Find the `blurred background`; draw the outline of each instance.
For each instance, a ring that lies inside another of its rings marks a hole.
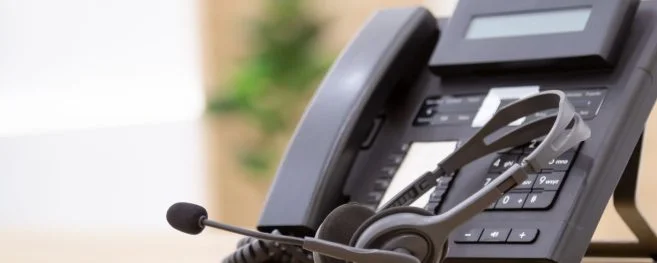
[[[213,231],[199,236],[184,235],[169,229],[165,219],[166,208],[175,201],[188,201],[205,205],[214,219],[247,227],[255,226],[280,156],[310,96],[334,59],[371,14],[378,9],[414,5],[426,6],[437,16],[449,16],[457,0],[368,0],[354,1],[282,0],[278,1],[256,0],[231,1],[217,0],[59,0],[0,0],[0,262],[217,262],[233,248],[238,237]],[[608,209],[596,233],[595,239],[631,240],[635,239],[612,209]],[[657,179],[648,172],[657,168],[655,163],[643,162],[641,169],[640,206],[653,222],[657,222],[657,210],[649,205]],[[648,124],[644,160],[657,157],[657,139],[651,131],[657,128],[654,116]]]

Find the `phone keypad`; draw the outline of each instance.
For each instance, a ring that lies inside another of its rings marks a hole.
[[[527,179],[503,196],[490,206],[486,210],[536,210],[549,209],[556,197],[558,192],[561,188],[579,147],[575,147],[549,162],[548,166],[537,174],[529,174]],[[492,162],[482,185],[485,186],[514,164],[517,163],[533,151],[540,141],[534,140],[530,144],[515,148],[503,153],[499,153]]]

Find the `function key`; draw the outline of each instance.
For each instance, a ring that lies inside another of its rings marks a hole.
[[[397,167],[393,166],[386,166],[381,169],[381,173],[380,177],[383,178],[393,178],[397,170]]]
[[[366,203],[378,203],[382,199],[383,193],[381,192],[377,192],[373,191],[369,193],[367,197]]]
[[[542,192],[535,192],[529,193],[523,206],[524,209],[547,209],[552,203],[556,195],[556,191],[544,191]]]
[[[474,117],[474,113],[439,113],[434,116],[429,121],[431,125],[439,126],[444,125],[463,125],[471,123]]]
[[[575,154],[575,152],[567,152],[562,155],[556,158],[549,161],[547,167],[543,170],[563,171],[567,171],[569,168],[574,158]]]
[[[537,237],[539,232],[538,229],[529,229],[527,228],[517,229],[513,228],[507,240],[508,243],[531,243],[535,241]]]
[[[391,182],[387,179],[376,179],[374,182],[374,187],[373,189],[377,191],[382,191],[387,189],[390,183]]]
[[[508,228],[485,228],[481,236],[479,241],[481,242],[490,243],[504,243],[506,240],[511,230]]]
[[[430,196],[429,202],[438,202],[442,201],[442,199],[446,192],[446,189],[436,189]]]
[[[440,104],[438,108],[438,112],[443,113],[470,112],[476,112],[482,103],[485,96],[476,96],[445,96],[440,100]]]
[[[478,241],[484,229],[482,228],[473,228],[463,231],[459,231],[454,239],[455,244],[456,243],[474,243]]]
[[[390,154],[387,159],[388,161],[389,162],[394,165],[399,165],[403,162],[404,156],[403,154]]]
[[[400,150],[402,153],[406,153],[410,148],[410,143],[405,143],[401,145]]]
[[[539,188],[544,190],[553,191],[559,190],[560,187],[565,177],[565,172],[552,172],[554,173],[540,174],[536,177],[536,183],[535,183],[533,188]]]
[[[594,118],[596,114],[597,109],[589,108],[583,108],[579,109],[576,109],[576,112],[581,116],[583,120],[590,120]]]
[[[429,97],[424,101],[424,105],[431,106],[439,105],[441,101],[440,97]]]
[[[495,209],[520,209],[522,208],[526,198],[528,194],[526,193],[508,193],[504,195],[497,202]]]
[[[494,173],[500,173],[504,171],[509,168],[518,161],[519,156],[518,155],[508,154],[499,154],[497,158],[492,162],[490,168],[489,167],[489,172]]]
[[[434,106],[424,106],[420,111],[418,114],[418,118],[429,118],[435,115],[436,113],[436,107]]]

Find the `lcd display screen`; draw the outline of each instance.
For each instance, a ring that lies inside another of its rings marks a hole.
[[[585,29],[591,14],[591,7],[583,7],[579,8],[529,12],[497,15],[481,16],[474,17],[469,26],[466,33],[466,39],[480,39],[510,37],[551,34],[559,33],[578,32]]]

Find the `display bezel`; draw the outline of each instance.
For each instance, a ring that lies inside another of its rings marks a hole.
[[[430,62],[431,69],[437,73],[467,72],[479,69],[502,69],[532,67],[549,67],[556,61],[570,60],[578,67],[609,67],[615,63],[614,49],[617,45],[616,39],[621,31],[627,27],[633,16],[639,1],[635,0],[554,0],[547,1],[537,0],[461,0],[443,32]],[[496,38],[466,39],[466,33],[475,17],[527,12],[546,11],[561,9],[591,7],[591,13],[584,31]]]

